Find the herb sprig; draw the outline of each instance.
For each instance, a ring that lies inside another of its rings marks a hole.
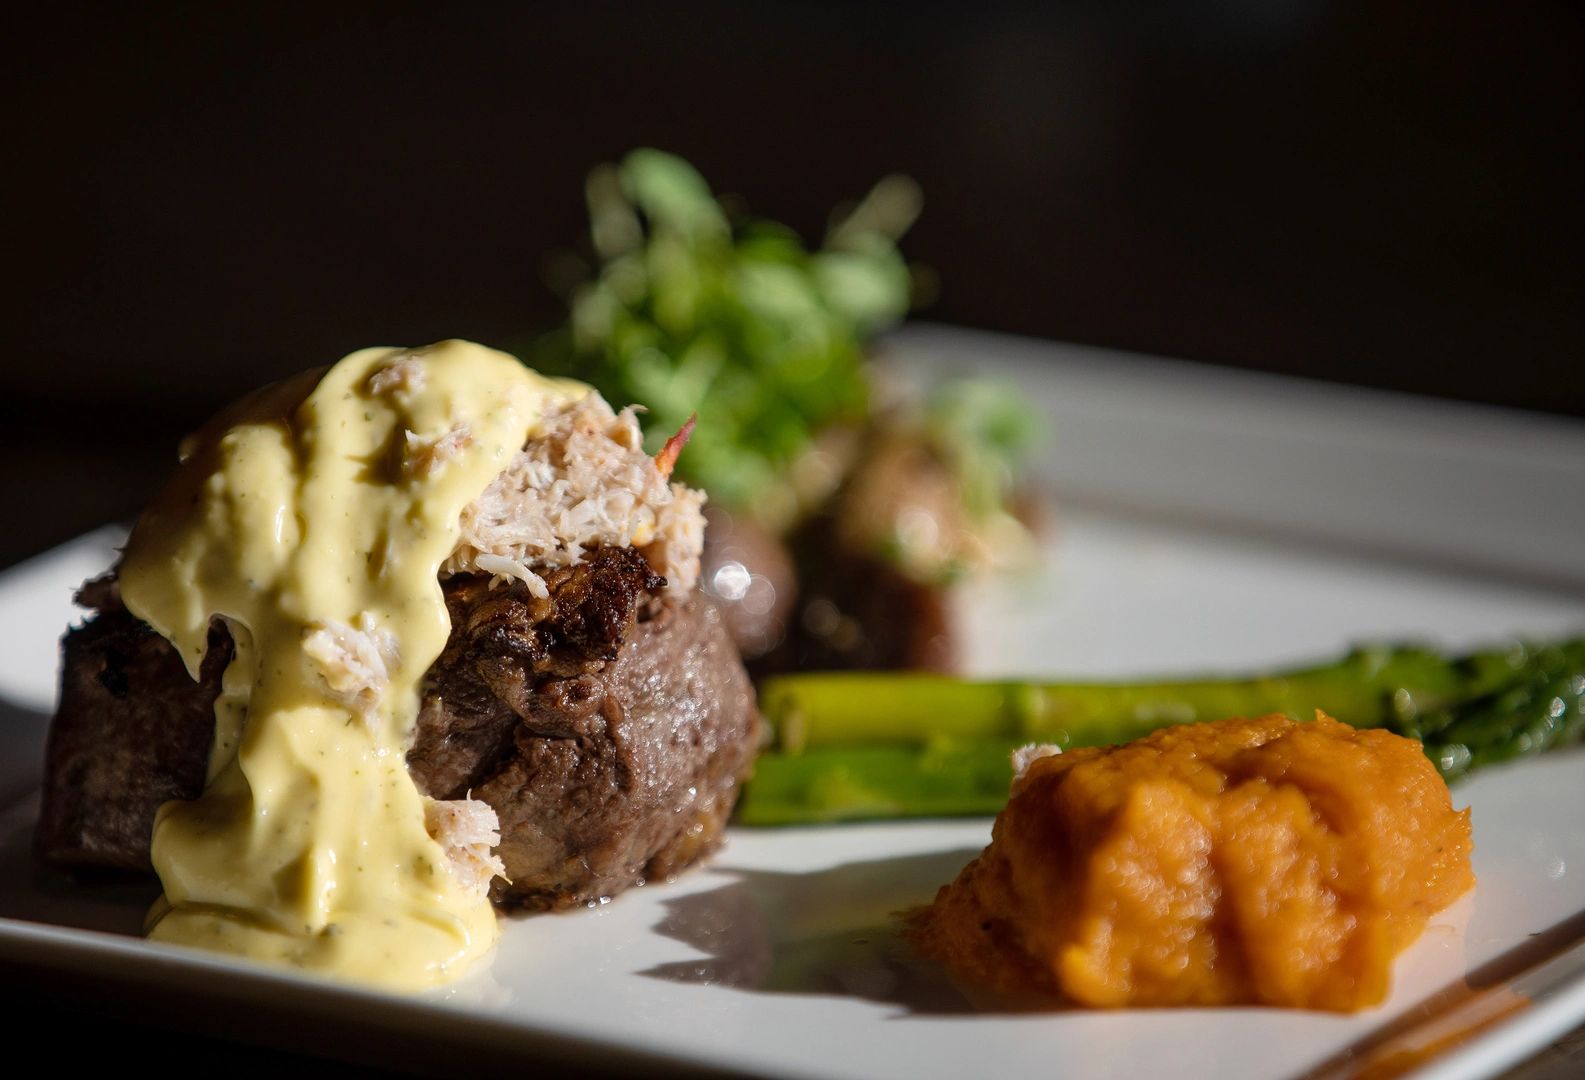
[[[598,269],[573,293],[569,323],[535,349],[535,366],[588,379],[612,401],[643,401],[651,414],[646,426],[653,449],[697,411],[698,432],[676,468],[679,478],[708,490],[713,501],[748,513],[773,527],[786,526],[785,476],[819,431],[833,424],[864,422],[870,398],[863,360],[866,342],[907,314],[912,294],[910,271],[895,244],[919,212],[917,185],[902,177],[888,177],[830,227],[820,247],[810,251],[793,231],[770,221],[731,221],[700,174],[678,157],[646,148],[591,173],[585,190]]]

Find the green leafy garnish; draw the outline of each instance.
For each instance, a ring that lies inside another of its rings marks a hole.
[[[894,244],[918,213],[919,195],[911,181],[895,177],[881,181],[862,202],[833,225],[819,248],[811,252],[794,232],[768,221],[732,222],[699,174],[680,158],[653,150],[639,150],[592,173],[585,188],[598,269],[572,296],[570,323],[541,342],[534,354],[535,366],[589,380],[612,402],[642,401],[651,412],[646,432],[652,450],[697,411],[698,430],[676,469],[680,479],[708,490],[713,500],[780,528],[791,519],[786,473],[820,430],[836,423],[863,423],[870,392],[864,371],[864,344],[908,312],[911,294],[910,271]]]

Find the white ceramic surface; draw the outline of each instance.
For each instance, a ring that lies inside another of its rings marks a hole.
[[[382,1027],[415,1044],[484,1046],[530,1060],[556,1057],[633,1067],[639,1060],[783,1076],[1267,1077],[1346,1074],[1366,1046],[1429,1002],[1437,1004],[1570,945],[1585,914],[1585,754],[1566,753],[1489,772],[1454,791],[1475,810],[1477,890],[1443,915],[1397,965],[1393,998],[1382,1008],[1349,1017],[1254,1009],[1046,1013],[960,989],[898,941],[892,912],[928,899],[989,837],[986,820],[734,833],[709,867],[574,914],[509,919],[494,963],[450,992],[416,1000],[389,998],[150,945],[132,938],[146,893],[124,886],[82,889],[34,872],[26,850],[44,709],[53,698],[54,648],[75,582],[107,561],[115,533],[94,534],[0,578],[0,791],[20,797],[0,819],[0,957],[132,986],[187,988],[221,1010],[258,1006]],[[1457,519],[1449,494],[1465,484],[1419,450],[1454,443],[1466,409],[1234,375],[1245,396],[1213,393],[1224,373],[1174,370],[1165,392],[1147,362],[1115,357],[1110,375],[1093,353],[955,333],[913,334],[904,342],[932,364],[961,353],[1018,377],[1067,424],[1043,471],[1059,491],[1073,488],[1064,452],[1089,422],[1078,403],[1089,394],[1126,430],[1163,422],[1164,397],[1180,396],[1202,436],[1187,436],[1164,469],[1190,475],[1204,438],[1223,446],[1198,464],[1209,474],[1224,454],[1259,453],[1261,475],[1306,477],[1331,453],[1368,453],[1372,471],[1333,474],[1322,531],[1303,514],[1304,497],[1279,485],[1216,483],[1197,524],[1158,515],[1183,513],[1121,439],[1111,458],[1110,510],[1066,508],[1043,572],[998,585],[968,609],[977,670],[1095,676],[1227,670],[1326,656],[1362,639],[1417,637],[1449,645],[1585,630],[1585,547],[1551,525],[1525,535],[1522,557],[1494,545],[1500,532],[1489,522],[1457,541],[1412,546],[1416,529],[1358,521],[1379,510],[1383,476],[1431,476],[1394,497],[1409,521]],[[1540,421],[1543,437],[1521,437],[1524,417],[1481,411],[1480,438],[1459,443],[1445,468],[1481,477],[1514,506],[1585,469],[1585,439],[1577,425]],[[1570,969],[1543,1005],[1519,1010],[1478,1038],[1429,1060],[1420,1074],[1437,1080],[1490,1074],[1585,1019],[1585,993]],[[1307,438],[1286,439],[1282,423],[1256,425],[1255,445],[1237,446],[1250,393],[1305,414]]]

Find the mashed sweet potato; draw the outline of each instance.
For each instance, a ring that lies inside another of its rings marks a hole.
[[[1260,1004],[1349,1011],[1379,1003],[1387,993],[1392,959],[1421,933],[1430,917],[1472,886],[1469,811],[1454,812],[1447,788],[1416,742],[1380,730],[1357,730],[1320,714],[1312,724],[1277,715],[1169,728],[1125,746],[1079,750],[1031,761],[1015,781],[1010,802],[995,823],[992,844],[912,920],[915,943],[968,979],[1004,989],[1052,991],[1091,1006]]]

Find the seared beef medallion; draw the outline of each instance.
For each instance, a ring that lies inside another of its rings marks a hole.
[[[716,847],[759,742],[760,723],[751,686],[716,610],[696,592],[677,603],[638,550],[612,547],[590,551],[583,562],[544,573],[548,596],[538,599],[525,583],[462,573],[442,582],[453,627],[446,649],[429,671],[408,766],[422,792],[436,799],[483,799],[499,816],[506,880],[496,879],[491,895],[501,905],[557,909],[616,894],[632,884],[671,877]],[[110,582],[101,579],[79,595],[94,617],[67,635],[61,704],[50,733],[37,853],[56,867],[148,870],[152,818],[162,801],[194,798],[202,790],[213,731],[213,705],[231,649],[229,634],[217,621],[199,681],[191,680],[170,644],[126,611]]]

